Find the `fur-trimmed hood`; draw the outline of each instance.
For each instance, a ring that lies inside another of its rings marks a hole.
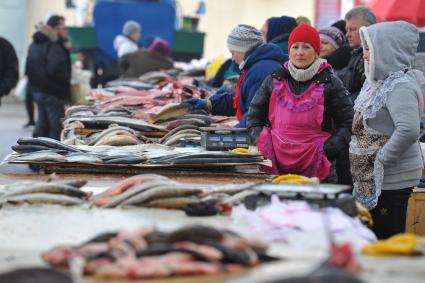
[[[42,42],[48,40],[52,41],[53,42],[57,42],[58,40],[58,36],[55,30],[51,27],[40,23],[40,24],[37,25],[36,28],[37,31],[34,33],[33,38],[35,42]]]

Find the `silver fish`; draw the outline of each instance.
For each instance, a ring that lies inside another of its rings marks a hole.
[[[190,188],[185,185],[177,185],[169,184],[167,185],[161,185],[150,189],[137,195],[130,198],[123,202],[122,205],[139,205],[145,202],[158,199],[165,198],[180,197],[194,195],[199,194],[202,190],[195,188]]]
[[[170,180],[164,179],[160,180],[158,180],[146,181],[138,185],[134,186],[122,193],[112,198],[111,199],[109,203],[102,207],[110,208],[115,207],[119,205],[123,202],[130,198],[143,192],[153,187],[161,185],[168,185],[172,186],[177,184],[177,183]]]
[[[3,198],[8,198],[11,196],[28,194],[39,193],[59,194],[66,195],[74,197],[83,198],[87,198],[92,195],[74,187],[62,184],[52,183],[37,183],[33,184],[23,187],[14,187],[8,189],[2,197]]]
[[[42,161],[46,162],[50,161],[57,162],[66,162],[66,157],[60,154],[56,153],[58,151],[52,150],[43,150],[41,151],[23,154],[21,154],[14,158],[13,161]]]
[[[95,163],[103,163],[103,161],[98,155],[92,154],[83,153],[79,153],[77,154],[72,154],[66,157],[67,162],[84,163],[90,163],[88,164]]]
[[[151,201],[145,204],[142,206],[154,208],[173,209],[180,209],[191,203],[199,202],[199,200],[193,198],[185,197],[175,197],[171,198],[165,198]]]
[[[18,204],[22,203],[39,204],[56,204],[68,206],[84,204],[86,202],[78,198],[62,195],[51,194],[45,193],[35,193],[33,194],[27,194],[23,195],[11,196],[5,199],[0,200],[0,205],[8,203],[13,203]]]

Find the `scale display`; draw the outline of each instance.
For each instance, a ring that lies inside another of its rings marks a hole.
[[[249,148],[249,139],[246,128],[235,129],[237,128],[202,128],[201,145],[207,149],[205,150],[230,150],[236,148]]]

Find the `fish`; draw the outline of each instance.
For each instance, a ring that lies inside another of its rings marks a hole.
[[[181,117],[181,116],[189,113],[189,109],[190,105],[188,104],[169,103],[165,106],[157,113],[153,115],[150,116],[150,122],[155,123],[159,121],[165,121],[169,119],[177,117]]]
[[[251,188],[257,184],[255,183],[244,183],[242,184],[230,184],[218,185],[212,190],[206,194],[213,193],[213,194],[218,193],[223,193],[231,195],[234,195],[240,192]]]
[[[163,185],[173,183],[178,184],[168,179],[162,179],[154,180],[156,179],[152,180],[145,181],[140,184],[134,186],[122,193],[111,198],[103,207],[108,208],[115,207],[122,203],[124,201],[136,195],[149,189],[159,185]]]
[[[207,127],[209,123],[205,123],[203,120],[195,118],[180,118],[182,119],[178,119],[171,121],[166,122],[161,124],[161,125],[165,126],[168,131],[180,126],[185,125],[191,125],[199,127]]]
[[[62,152],[63,154],[63,151],[51,150],[43,150],[41,151],[33,152],[29,153],[21,154],[14,158],[13,157],[13,161],[25,161],[42,162],[40,161],[47,162],[51,161],[54,162],[66,162],[66,157],[58,153],[58,152]]]
[[[169,179],[161,175],[155,174],[141,174],[125,179],[101,194],[94,196],[93,203],[97,206],[102,206],[106,204],[109,200],[109,198],[123,193],[124,192],[134,186],[150,180],[164,180]]]
[[[35,138],[19,138],[17,142],[20,145],[39,145],[48,147],[52,149],[65,150],[71,152],[81,152],[82,150],[72,146],[64,144],[54,139],[49,138],[45,137],[39,137]]]
[[[115,135],[106,136],[96,142],[95,146],[102,145],[119,146],[132,145],[136,145],[140,143],[140,142],[136,137],[132,136],[126,132],[128,134],[123,134],[115,133]]]
[[[126,127],[115,125],[110,125],[109,128],[103,131],[97,135],[86,144],[89,145],[95,145],[99,140],[108,135],[120,132],[125,132],[133,134],[135,137],[137,134],[133,129]]]
[[[14,145],[10,148],[16,152],[21,153],[26,153],[38,151],[45,150],[50,150],[50,148],[45,146],[37,145]]]
[[[87,164],[96,163],[103,163],[103,161],[98,155],[92,154],[82,153],[78,153],[76,154],[72,154],[67,156],[66,158],[67,162],[84,163],[89,163]]]
[[[202,190],[197,188],[190,188],[185,185],[178,185],[170,183],[171,184],[160,185],[141,193],[126,200],[121,204],[122,206],[127,205],[139,205],[149,201],[163,198],[180,197],[194,195],[198,194],[202,192]]]
[[[188,129],[201,131],[200,127],[192,125],[182,125],[175,128],[170,131],[165,135],[161,138],[159,139],[158,143],[162,144],[163,142],[171,136],[178,132],[182,130],[184,130]]]
[[[97,108],[92,106],[88,106],[76,105],[77,106],[72,106],[67,108],[65,112],[65,117],[71,117],[74,113],[82,111],[88,111],[94,113],[92,114],[97,114],[100,110]]]
[[[20,203],[41,204],[56,204],[68,206],[76,205],[80,205],[86,202],[79,198],[63,195],[44,193],[32,193],[28,194],[21,195],[11,196],[5,199],[0,199],[0,205],[3,205],[7,203],[20,204]]]
[[[38,193],[61,194],[84,199],[88,199],[92,193],[88,193],[77,188],[63,184],[43,182],[44,183],[28,184],[27,186],[19,188],[17,187],[9,187],[7,192],[1,198],[8,198],[11,196]]]
[[[199,133],[195,133],[187,132],[185,133],[177,134],[171,137],[163,143],[164,145],[169,146],[173,145],[179,142],[183,139],[184,140],[190,138],[200,138],[201,136],[201,134]]]
[[[143,206],[153,208],[174,209],[180,209],[191,203],[197,202],[197,200],[193,198],[185,197],[174,197],[170,198],[164,198],[156,200],[151,201],[143,205]]]
[[[213,119],[212,117],[208,115],[201,114],[189,113],[191,114],[187,114],[181,117],[184,119],[188,119],[193,118],[203,120],[206,124],[210,125],[213,121]]]
[[[128,127],[134,130],[137,130],[145,132],[167,132],[168,130],[164,127],[159,125],[155,125],[145,121],[124,117],[82,117],[78,118],[69,118],[63,123],[70,123],[77,120],[81,122],[88,128],[107,128],[111,124],[117,124],[121,126]]]

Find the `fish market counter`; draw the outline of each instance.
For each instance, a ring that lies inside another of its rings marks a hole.
[[[27,266],[45,266],[39,255],[52,247],[65,244],[76,245],[102,232],[114,231],[118,229],[132,229],[145,225],[153,225],[165,231],[169,231],[183,225],[201,224],[236,230],[246,234],[245,228],[235,224],[229,217],[217,216],[213,217],[193,218],[186,217],[182,212],[151,209],[120,210],[122,209],[106,210],[98,209],[86,210],[78,208],[47,207],[38,207],[22,206],[18,208],[10,207],[4,207],[0,211],[0,256],[0,271],[5,271],[13,268]],[[234,283],[245,282],[268,282],[275,279],[306,274],[315,268],[327,255],[327,247],[313,248],[309,243],[313,239],[308,235],[299,238],[299,245],[292,247],[284,243],[271,243],[269,250],[269,254],[285,258],[281,261],[264,264],[254,268],[227,275],[186,278],[173,278],[165,280],[143,281],[144,282],[230,282]],[[422,282],[425,275],[423,267],[425,263],[425,257],[408,257],[376,258],[358,255],[357,259],[361,269],[360,277],[366,282],[372,283],[385,282],[407,282],[411,283]],[[83,280],[77,278],[76,282],[98,282],[100,281]],[[142,282],[140,281],[106,281],[110,282]]]

